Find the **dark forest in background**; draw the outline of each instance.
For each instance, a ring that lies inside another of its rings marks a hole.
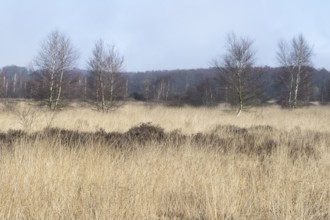
[[[130,100],[134,100],[146,102],[156,102],[174,106],[178,106],[186,104],[197,106],[212,106],[221,103],[236,103],[235,96],[226,84],[221,72],[215,68],[203,69],[173,70],[121,73],[116,78],[115,86],[116,100],[121,101]],[[0,71],[0,97],[4,99],[16,98],[31,99],[41,101],[47,99],[49,91],[45,74],[22,67],[14,66],[5,66]],[[249,105],[260,105],[271,102],[275,102],[284,106],[286,105],[286,92],[285,83],[289,75],[282,68],[260,67],[256,67],[249,73],[252,77],[250,85],[251,90],[256,91],[254,96],[250,100]],[[64,105],[72,101],[85,101],[92,102],[96,100],[95,91],[95,83],[90,71],[75,69],[65,75],[63,82],[63,95]],[[330,102],[330,72],[325,69],[318,69],[310,68],[304,77],[304,81],[299,94],[299,99],[300,105],[305,105],[311,102],[317,102],[325,104]]]

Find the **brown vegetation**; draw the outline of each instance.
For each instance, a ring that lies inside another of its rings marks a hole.
[[[330,169],[330,131],[321,129],[324,125],[315,121],[303,122],[300,117],[328,122],[330,118],[318,118],[329,114],[327,109],[319,107],[298,110],[294,112],[278,109],[266,109],[258,115],[253,111],[241,115],[241,126],[234,115],[222,109],[187,108],[143,107],[130,104],[109,113],[89,112],[81,108],[83,118],[72,117],[72,110],[66,110],[57,114],[52,125],[48,127],[36,122],[34,129],[23,130],[14,114],[10,119],[14,129],[4,129],[0,134],[0,219],[7,219],[330,219],[330,180],[328,176]],[[281,124],[274,123],[273,118],[280,115],[285,119],[289,116],[296,127],[283,128]],[[109,120],[113,120],[114,128],[109,122],[109,127],[86,129],[94,120],[98,121],[101,114],[105,124]],[[112,118],[131,120],[136,124],[120,128]],[[219,122],[214,115],[224,115],[234,123]],[[65,127],[63,116],[77,127]],[[46,111],[39,114],[40,118],[52,117]],[[146,119],[146,110],[150,119],[156,119],[151,123],[142,122]],[[136,111],[141,115],[140,122],[134,117],[138,115]],[[12,115],[2,110],[2,115]],[[201,128],[194,128],[199,125],[195,120],[201,124]],[[273,115],[265,117],[272,110]],[[301,127],[296,126],[300,119]],[[191,119],[189,125],[187,118]]]

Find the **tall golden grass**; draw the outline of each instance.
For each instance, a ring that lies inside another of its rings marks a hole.
[[[330,113],[329,106],[314,106],[302,108],[292,111],[275,106],[259,108],[252,108],[245,112],[240,117],[236,117],[235,111],[227,106],[213,107],[215,108],[199,107],[200,108],[188,107],[179,108],[173,107],[166,107],[158,105],[152,105],[146,106],[141,103],[130,103],[105,114],[97,111],[91,106],[84,106],[75,104],[57,113],[50,112],[45,108],[41,108],[34,103],[21,102],[15,104],[18,110],[23,111],[34,110],[36,113],[34,122],[31,129],[35,131],[43,129],[48,126],[84,131],[95,131],[101,129],[108,131],[113,131],[124,132],[133,126],[143,123],[151,122],[162,127],[167,131],[179,129],[184,133],[189,134],[200,132],[210,132],[218,125],[235,125],[241,127],[249,127],[253,125],[269,125],[279,129],[290,130],[296,127],[303,129],[326,132],[330,132]],[[17,117],[12,111],[8,111],[4,104],[0,104],[0,131],[6,131],[10,129],[24,129]]]
[[[134,102],[108,113],[104,114],[82,107],[69,108],[56,114],[23,104],[20,108],[33,108],[37,113],[34,122],[25,135],[8,130],[13,129],[23,129],[20,119],[14,114],[3,108],[0,117],[1,133],[0,140],[0,219],[330,219],[330,107],[313,107],[289,111],[274,107],[252,109],[237,118],[230,109],[223,107],[209,109],[188,107],[176,108],[157,106],[143,106]],[[90,138],[85,141],[61,139],[60,135],[47,135],[42,130],[47,127],[55,127],[82,132],[91,132],[85,135],[96,135],[96,130],[106,136],[112,132],[118,132],[121,143],[119,147],[112,142]],[[132,126],[148,122],[165,129],[164,138],[159,140],[153,139],[143,142],[134,141],[126,133]]]

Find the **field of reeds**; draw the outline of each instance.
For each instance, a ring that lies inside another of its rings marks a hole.
[[[330,106],[311,106],[290,111],[276,106],[250,109],[242,113],[240,117],[236,117],[235,112],[229,106],[220,106],[215,108],[171,107],[130,103],[106,113],[98,112],[88,105],[76,104],[57,112],[51,112],[35,103],[27,103],[23,101],[0,105],[0,219],[231,219],[330,219]]]

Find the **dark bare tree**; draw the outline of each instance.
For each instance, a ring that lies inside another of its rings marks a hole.
[[[306,84],[310,83],[311,65],[312,49],[306,41],[302,34],[297,37],[293,38],[290,44],[283,40],[279,42],[278,47],[277,57],[278,61],[284,70],[286,75],[289,75],[289,79],[280,75],[281,79],[285,86],[287,91],[287,103],[289,108],[293,109],[297,107],[298,102],[299,94],[303,91],[301,87]]]
[[[152,99],[152,95],[154,90],[154,86],[152,80],[148,77],[149,78],[145,78],[142,83],[143,89],[143,94],[145,98],[145,99],[147,102],[151,100]]]
[[[326,102],[330,103],[330,79],[328,80],[327,81],[325,85],[325,91],[324,98],[325,102]]]
[[[8,94],[8,77],[6,73],[6,72],[1,69],[0,72],[0,93],[2,98],[7,98]]]
[[[244,107],[248,101],[254,97],[254,88],[251,88],[253,81],[258,79],[254,79],[255,74],[252,74],[255,57],[255,53],[253,49],[253,42],[251,39],[244,37],[239,38],[233,33],[228,35],[226,47],[226,53],[221,61],[215,60],[214,64],[216,68],[220,74],[220,78],[221,84],[225,91],[229,93],[233,96],[235,104],[238,105],[237,116],[239,116]]]
[[[78,54],[74,48],[69,38],[65,34],[60,32],[56,30],[50,33],[42,43],[37,57],[35,63],[38,68],[38,72],[42,79],[43,79],[43,83],[47,83],[48,87],[48,104],[51,110],[55,110],[58,106],[61,99],[63,82],[64,76],[70,72],[74,68],[76,60],[78,59]]]
[[[162,74],[158,76],[155,82],[155,100],[158,102],[165,101],[165,102],[167,101],[170,94],[171,86],[171,76],[168,74]]]
[[[28,76],[27,69],[25,68],[12,65],[13,66],[6,66],[1,69],[0,70],[0,97],[3,98],[25,98],[26,96],[26,91],[25,86],[27,79],[27,74]]]
[[[219,100],[217,88],[218,86],[216,82],[213,78],[207,78],[198,83],[197,88],[196,88],[200,95],[201,101],[203,105],[210,106],[215,105],[218,101]]]

